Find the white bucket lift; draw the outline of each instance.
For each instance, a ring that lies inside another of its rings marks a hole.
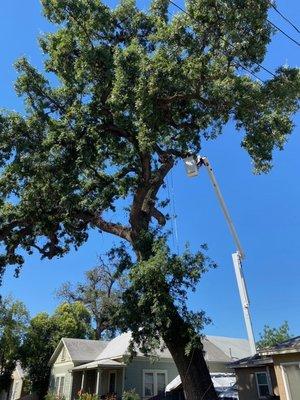
[[[194,177],[198,175],[198,170],[202,165],[206,167],[213,187],[228,225],[234,241],[237,247],[237,251],[232,254],[232,258],[239,291],[240,298],[242,305],[245,323],[249,342],[252,355],[256,354],[256,348],[250,312],[250,304],[247,292],[246,284],[243,273],[242,266],[242,261],[245,257],[241,244],[232,220],[213,171],[209,161],[206,157],[200,157],[190,156],[184,159],[187,175],[190,177]]]

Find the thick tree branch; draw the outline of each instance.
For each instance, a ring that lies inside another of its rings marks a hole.
[[[117,235],[117,236],[126,240],[131,243],[131,239],[130,235],[131,231],[130,228],[124,226],[120,224],[106,221],[100,216],[97,216],[93,222],[95,226],[96,226],[101,230],[111,234]]]
[[[155,204],[158,192],[163,183],[166,176],[174,164],[173,156],[162,150],[160,153],[160,159],[161,165],[157,170],[152,172],[149,181],[145,183],[141,181],[136,191],[131,209],[130,218],[130,224],[132,228],[132,242],[139,242],[139,236],[141,231],[145,231],[148,229],[151,218],[152,217],[156,218],[160,225],[165,225],[165,217],[155,208]]]
[[[151,215],[156,219],[160,226],[164,226],[166,223],[166,218],[164,214],[156,208],[154,206],[152,209]]]

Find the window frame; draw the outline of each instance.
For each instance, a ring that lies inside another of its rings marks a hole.
[[[270,377],[268,371],[257,371],[256,373],[255,371],[256,387],[257,385],[258,398],[261,399],[266,399],[267,396],[271,395],[272,395],[272,387],[270,381]],[[258,375],[260,374],[264,374],[266,377],[267,383],[265,384],[259,384],[258,379]],[[260,394],[260,386],[268,386],[268,388],[269,394],[266,396]]]
[[[143,369],[142,389],[143,397],[143,398],[147,399],[153,397],[153,396],[157,396],[158,392],[157,383],[157,375],[160,374],[164,374],[165,378],[165,387],[167,386],[168,382],[168,375],[167,370],[162,370],[150,369],[152,370],[147,369]],[[153,388],[154,392],[153,395],[149,396],[146,396],[145,391],[145,374],[146,374],[149,373],[153,374]]]
[[[56,374],[58,375],[54,375],[54,391],[56,396],[62,397],[64,396],[65,380],[66,374]],[[60,395],[61,382],[63,378],[63,381],[62,392]],[[56,387],[56,380],[58,380],[58,384]]]

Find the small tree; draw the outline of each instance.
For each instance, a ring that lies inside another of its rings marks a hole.
[[[21,358],[22,365],[26,370],[31,383],[32,391],[38,394],[41,399],[46,395],[49,385],[50,368],[48,364],[49,360],[59,341],[62,337],[85,338],[90,338],[91,333],[90,316],[82,303],[77,302],[73,304],[60,304],[51,317],[46,313],[40,313],[31,319],[21,350]]]
[[[28,311],[23,303],[15,300],[11,297],[0,298],[0,394],[2,390],[8,391],[11,381],[11,375],[15,367],[19,357],[20,347],[26,331],[29,317]]]
[[[282,325],[277,328],[273,328],[269,327],[271,326],[265,325],[262,333],[260,333],[260,339],[257,343],[258,350],[267,347],[271,347],[277,344],[285,341],[291,338],[291,336],[289,326],[287,321],[285,321]]]
[[[128,286],[127,278],[127,274],[123,272],[131,266],[131,260],[126,251],[124,246],[112,248],[104,257],[99,257],[97,266],[84,274],[86,278],[84,283],[78,283],[74,288],[70,282],[65,282],[56,293],[59,298],[71,303],[78,301],[82,302],[89,311],[95,324],[95,338],[97,339],[114,337],[119,325],[116,319],[116,314],[121,304],[123,291]]]
[[[199,340],[195,342],[195,318],[177,303],[171,284],[186,278],[169,268],[173,255],[166,251],[155,254],[162,240],[166,216],[158,195],[168,173],[179,160],[199,151],[204,141],[217,138],[222,132],[222,128],[230,119],[243,134],[242,147],[248,151],[258,172],[267,172],[271,166],[273,149],[282,149],[293,127],[292,117],[298,108],[300,77],[298,68],[279,67],[271,79],[261,82],[245,74],[245,69],[255,73],[263,60],[273,29],[267,21],[270,0],[187,0],[187,12],[170,18],[168,12],[169,0],[153,0],[148,11],[139,10],[133,0],[122,0],[117,9],[111,9],[99,0],[42,0],[45,16],[57,26],[57,31],[44,36],[40,41],[45,57],[45,75],[38,71],[24,58],[16,64],[20,74],[15,90],[26,100],[26,115],[4,112],[0,118],[0,150],[1,172],[0,236],[3,252],[0,259],[0,270],[11,264],[19,268],[24,262],[24,252],[38,251],[42,257],[51,258],[65,255],[72,247],[79,248],[88,238],[90,228],[116,235],[129,243],[135,255],[131,279],[142,297],[141,303],[129,289],[127,301],[135,306],[126,310],[127,328],[134,330],[134,339],[141,344],[148,342],[147,348],[160,334],[169,349],[180,373],[187,399],[217,399]],[[154,260],[161,260],[163,254],[166,258],[163,262],[172,272],[163,279],[159,271],[159,286],[155,278]],[[187,272],[184,261],[180,257],[177,261],[180,271]],[[139,267],[145,279],[140,281]],[[56,79],[47,77],[50,72]]]

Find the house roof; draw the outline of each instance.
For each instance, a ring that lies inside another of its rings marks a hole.
[[[54,352],[49,362],[50,365],[54,363],[64,344],[72,361],[88,364],[95,361],[95,368],[99,365],[98,361],[103,360],[111,360],[109,362],[114,362],[119,359],[128,354],[128,348],[132,337],[131,332],[127,332],[120,335],[108,342],[104,341],[67,338],[62,338]],[[211,336],[206,336],[203,340],[203,344],[205,355],[205,359],[209,362],[224,362],[228,363],[235,358],[241,358],[250,355],[250,347],[247,340],[234,338]],[[155,355],[161,358],[173,359],[168,348],[155,350]],[[144,356],[142,352],[136,347],[137,356]]]
[[[247,339],[218,336],[206,336],[207,339],[217,347],[231,359],[238,359],[248,357],[251,353],[250,345]]]
[[[259,350],[259,354],[264,355],[273,355],[287,353],[295,353],[300,352],[300,336],[296,336],[298,337],[295,337],[280,343],[274,346],[266,348]]]
[[[106,367],[110,368],[111,367],[116,368],[120,368],[124,366],[125,366],[125,364],[114,360],[108,359],[104,359],[106,360],[99,360],[95,361],[75,367],[71,370],[75,370],[94,369],[98,367]]]
[[[262,366],[270,364],[273,364],[273,358],[268,356],[279,354],[296,353],[300,352],[300,336],[298,336],[293,338],[275,345],[275,346],[264,348],[258,351],[254,356],[243,358],[234,362],[230,363],[230,368],[242,368],[249,367]]]
[[[127,332],[122,334],[111,340],[103,351],[98,355],[97,360],[106,359],[117,359],[122,357],[128,353],[128,348],[132,337],[131,332]],[[170,353],[167,349],[161,350],[159,349],[155,351],[155,355],[162,358],[172,358]],[[135,350],[137,356],[145,356],[136,346]]]
[[[103,351],[103,349],[107,346],[108,342],[105,341],[95,340],[79,339],[71,338],[62,338],[51,357],[49,364],[53,364],[56,359],[64,344],[70,356],[70,357],[73,362],[86,362],[90,361],[95,360],[98,354]]]
[[[224,337],[210,336],[206,336],[203,340],[204,351],[206,360],[212,362],[228,362],[235,358],[239,358],[247,356],[250,354],[250,347],[248,341],[244,339],[240,339]],[[105,359],[117,359],[122,357],[128,353],[128,347],[132,336],[130,332],[122,334],[111,340],[102,352],[97,357],[98,360]],[[172,357],[168,349],[158,349],[155,353],[158,357],[165,358],[172,358]],[[136,347],[137,356],[143,356],[143,353]]]
[[[204,354],[205,360],[209,362],[230,362],[231,360],[222,350],[213,343],[210,341],[209,337],[204,337],[206,338],[202,339]]]
[[[238,368],[257,367],[273,364],[273,362],[272,358],[267,357],[257,354],[255,354],[255,355],[238,360],[229,364],[229,367],[234,369]]]

